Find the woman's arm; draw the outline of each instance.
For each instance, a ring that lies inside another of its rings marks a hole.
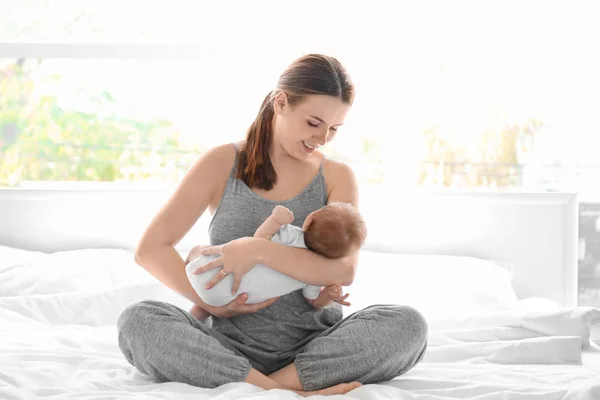
[[[270,241],[262,240],[258,240],[253,243],[253,248],[254,259],[257,264],[263,264],[293,278],[311,285],[326,286],[332,284],[338,284],[344,286],[350,285],[353,279],[351,262],[351,258],[329,259],[309,250],[284,245]]]
[[[136,262],[167,286],[185,297],[211,314],[224,318],[255,312],[274,303],[279,298],[273,298],[257,304],[245,304],[248,298],[247,294],[242,294],[229,304],[219,307],[210,306],[201,300],[188,280],[184,262],[174,247],[194,225],[215,197],[221,195],[220,190],[226,181],[233,164],[234,156],[233,146],[229,144],[211,149],[204,153],[186,175],[172,196],[151,222],[136,249],[135,258]]]
[[[257,263],[263,264],[293,278],[312,285],[324,286],[334,284],[338,284],[342,286],[348,286],[354,281],[358,259],[358,252],[348,257],[332,260],[306,249],[296,248],[262,240],[255,243],[253,253],[256,258]],[[359,201],[358,186],[354,173],[348,165],[330,160],[328,181],[335,185],[329,191],[328,202],[347,202],[357,209]]]
[[[201,300],[191,285],[185,273],[185,263],[173,246],[149,246],[145,248],[138,247],[135,258],[135,261],[154,276],[158,280],[171,289],[179,293],[193,303],[198,305],[202,308],[208,310],[208,305]]]
[[[219,189],[227,178],[231,167],[233,156],[231,145],[224,145],[209,150],[203,154],[186,175],[166,204],[162,208],[154,218],[144,233],[136,249],[135,258],[136,262],[167,286],[201,307],[207,306],[199,297],[189,282],[185,270],[185,263],[174,247],[186,234],[205,211]]]

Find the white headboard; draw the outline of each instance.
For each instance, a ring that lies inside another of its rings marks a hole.
[[[519,298],[539,296],[548,298],[563,306],[577,306],[577,295],[578,203],[576,194],[558,193],[500,193],[452,194],[448,193],[397,197],[380,196],[376,203],[378,207],[364,210],[369,232],[366,249],[396,253],[460,255],[507,262],[513,265],[514,271],[513,285]],[[391,215],[374,216],[369,214],[378,208]],[[393,237],[387,233],[391,224],[395,225]]]
[[[575,306],[577,302],[577,263],[578,207],[576,195],[560,193],[519,194],[515,193],[442,194],[377,196],[361,195],[361,211],[365,217],[369,231],[365,249],[380,251],[425,254],[447,254],[469,256],[510,262],[514,267],[514,286],[519,298],[534,296],[546,297],[563,306]],[[129,190],[70,190],[0,189],[0,245],[50,252],[63,250],[87,248],[120,248],[133,249],[150,220],[170,195],[169,191]],[[211,218],[207,213],[177,246],[178,250],[185,251],[195,244],[207,243],[207,230]]]

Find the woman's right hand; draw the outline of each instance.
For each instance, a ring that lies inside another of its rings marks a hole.
[[[269,306],[277,301],[280,297],[275,297],[259,303],[253,304],[245,304],[248,297],[246,293],[242,293],[229,303],[223,306],[217,307],[209,306],[207,310],[210,314],[220,318],[230,318],[244,314],[257,312],[261,309]]]

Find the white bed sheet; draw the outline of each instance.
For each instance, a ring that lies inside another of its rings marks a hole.
[[[278,390],[265,391],[247,383],[233,383],[214,389],[204,389],[180,383],[155,383],[127,363],[118,348],[115,323],[120,311],[131,302],[147,298],[167,300],[184,307],[186,303],[142,272],[141,268],[128,264],[130,255],[117,252],[90,252],[82,252],[74,259],[64,254],[49,264],[31,259],[16,270],[14,260],[0,262],[0,399],[210,399],[299,399],[295,393]],[[562,309],[547,307],[534,307],[535,303],[524,301],[509,310],[430,323],[429,345],[425,360],[407,374],[388,382],[366,385],[338,398],[351,399],[470,399],[474,400],[567,399],[600,399],[600,375],[594,371],[600,364],[600,347],[588,347],[590,327],[600,325],[600,310],[589,307]],[[80,266],[95,264],[94,272]],[[94,289],[98,281],[102,282],[103,290]],[[33,254],[13,253],[16,258]],[[589,367],[582,365],[582,360],[591,362]]]
[[[343,397],[349,399],[393,398],[398,399],[586,399],[600,399],[600,376],[581,365],[580,339],[576,337],[533,337],[529,339],[494,341],[467,341],[467,336],[457,337],[456,332],[432,331],[430,338],[432,343],[424,361],[407,374],[392,381],[364,386]],[[263,398],[294,399],[300,397],[292,393],[275,390],[267,392],[246,383],[232,383],[216,389],[203,389],[179,383],[155,383],[127,363],[122,356],[116,344],[116,327],[112,325],[103,326],[63,325],[54,326],[37,323],[16,323],[9,326],[4,324],[0,330],[0,399],[33,399],[37,398],[60,399],[152,398],[157,399],[209,399],[217,396],[221,399],[249,399],[259,395]],[[492,335],[504,334],[511,329],[498,329]],[[453,344],[442,344],[449,339]]]
[[[600,375],[600,346],[592,342],[590,347],[586,348],[582,350],[582,362],[585,367],[590,370]]]

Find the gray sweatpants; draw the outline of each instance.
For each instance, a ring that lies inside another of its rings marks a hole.
[[[274,353],[270,364],[266,368],[264,359],[258,362],[240,352],[234,341],[211,327],[210,320],[199,321],[185,311],[168,303],[148,300],[133,304],[124,310],[118,321],[118,344],[128,362],[144,373],[159,381],[175,381],[205,388],[213,388],[227,383],[244,381],[253,366],[266,375],[295,362],[304,390],[315,390],[341,383],[356,381],[366,384],[389,380],[408,371],[422,359],[426,351],[427,324],[419,312],[407,306],[385,305],[375,305],[356,312],[324,331],[293,353],[287,354]],[[272,337],[273,342],[277,342],[277,337]]]

